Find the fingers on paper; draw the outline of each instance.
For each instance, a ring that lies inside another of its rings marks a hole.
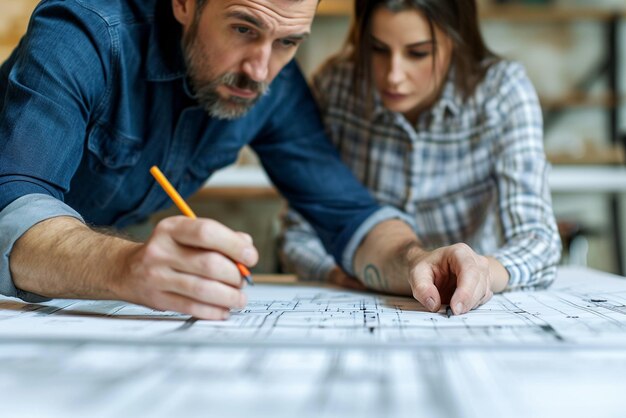
[[[427,264],[422,264],[417,266],[413,269],[410,281],[413,297],[430,311],[435,312],[439,310],[441,306],[441,300],[439,292],[434,283],[434,275],[431,266]]]
[[[166,311],[173,311],[193,316],[199,319],[210,320],[223,320],[228,318],[230,314],[228,309],[199,302],[193,299],[174,293],[162,293],[159,298],[155,303],[155,308]]]
[[[450,302],[450,305],[456,315],[462,314],[479,306],[479,305],[490,298],[486,296],[491,292],[489,285],[489,268],[486,259],[477,255],[468,246],[462,245],[454,254],[454,262],[452,264],[456,270],[457,284],[456,288]]]
[[[220,282],[213,280],[207,280],[195,276],[182,273],[178,273],[170,280],[167,290],[171,293],[177,294],[201,303],[225,309],[241,308],[245,307],[247,300],[245,294],[238,289]]]

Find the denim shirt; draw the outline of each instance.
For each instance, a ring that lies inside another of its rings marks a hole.
[[[141,221],[154,212],[172,204],[148,172],[151,165],[158,165],[184,197],[196,191],[214,171],[235,161],[242,146],[251,144],[272,181],[289,202],[313,224],[329,251],[347,271],[351,271],[352,257],[363,236],[381,220],[403,217],[392,208],[381,208],[341,162],[327,138],[310,91],[295,62],[288,64],[270,86],[270,91],[242,118],[232,121],[213,119],[193,98],[188,86],[180,42],[181,30],[172,13],[170,0],[43,0],[34,12],[26,35],[0,70],[0,272],[0,293],[33,300],[38,298],[14,288],[10,275],[8,257],[15,241],[34,224],[54,216],[82,217],[88,224],[121,227]]]

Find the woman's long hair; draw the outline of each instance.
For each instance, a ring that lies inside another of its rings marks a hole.
[[[371,33],[371,23],[374,12],[380,7],[384,7],[393,12],[415,9],[424,15],[429,24],[432,39],[437,45],[435,26],[449,37],[453,45],[453,53],[450,66],[455,69],[455,84],[464,99],[470,98],[477,86],[484,78],[490,66],[500,59],[486,45],[481,33],[478,18],[476,0],[355,0],[354,19],[344,49],[354,63],[355,79],[365,83],[355,83],[355,87],[362,95],[364,86],[370,100],[373,83],[371,67],[372,44]],[[435,65],[437,47],[433,54],[433,65]]]

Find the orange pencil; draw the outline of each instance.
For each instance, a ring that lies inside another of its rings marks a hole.
[[[159,184],[183,214],[189,218],[196,219],[197,217],[189,206],[175,189],[157,166],[152,166],[150,172]],[[251,274],[247,267],[238,262],[235,262],[239,271],[248,284],[252,285],[253,283]]]

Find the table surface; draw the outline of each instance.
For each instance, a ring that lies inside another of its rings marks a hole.
[[[410,298],[397,298],[369,293],[356,293],[325,286],[300,286],[291,275],[255,275],[258,286],[250,287],[250,307],[226,322],[197,321],[143,310],[117,302],[54,301],[44,305],[31,305],[0,297],[0,397],[2,416],[59,418],[74,417],[238,417],[305,418],[357,416],[361,418],[528,417],[623,417],[623,378],[626,374],[626,279],[585,268],[561,267],[555,285],[546,291],[518,292],[496,296],[491,306],[457,318],[420,312]],[[549,336],[561,334],[565,339],[582,332],[590,335],[591,345],[570,345]],[[72,335],[72,329],[83,320],[91,325]],[[395,344],[392,337],[412,340],[407,346]],[[291,295],[303,304],[298,312],[295,302],[279,295]],[[447,340],[452,343],[424,344],[424,339]],[[502,326],[488,326],[485,318],[498,319]],[[498,343],[498,339],[520,342],[514,345]],[[480,344],[464,345],[464,339],[476,340]],[[261,343],[273,334],[273,344]],[[556,319],[565,325],[553,330]],[[279,337],[281,332],[292,337],[289,341]],[[243,333],[253,337],[238,342]],[[11,328],[22,337],[10,336]],[[380,318],[372,323],[374,310]],[[331,343],[339,336],[343,344]],[[219,343],[226,336],[233,341]],[[161,335],[161,343],[152,338]]]

